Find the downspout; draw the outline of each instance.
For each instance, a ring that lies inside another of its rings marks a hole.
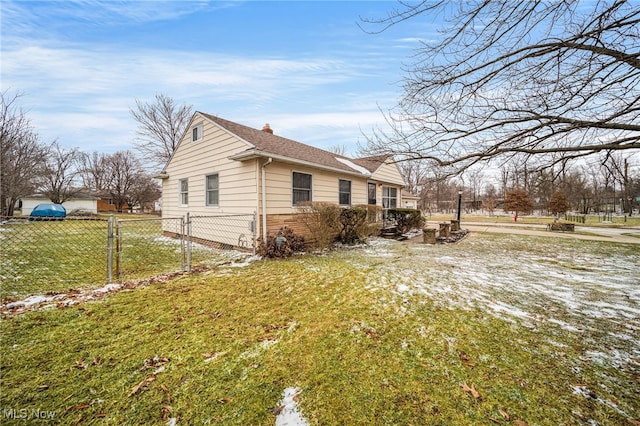
[[[266,166],[272,163],[273,159],[269,157],[268,161],[263,164],[261,168],[262,188],[262,227],[263,241],[266,245],[267,237],[267,219],[266,214],[267,216],[266,197]]]

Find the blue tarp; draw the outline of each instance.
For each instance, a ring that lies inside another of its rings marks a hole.
[[[65,207],[60,204],[48,203],[41,203],[36,206],[33,210],[30,215],[32,217],[49,217],[62,218],[66,217],[66,211]]]

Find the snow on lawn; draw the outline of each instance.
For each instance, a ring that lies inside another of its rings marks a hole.
[[[522,246],[521,250],[509,251],[508,248],[520,245],[523,237],[515,236],[489,240],[472,237],[460,245],[444,245],[405,244],[384,240],[373,240],[366,252],[369,259],[361,257],[355,262],[375,262],[376,273],[368,276],[368,285],[386,304],[395,298],[424,297],[443,305],[466,309],[480,309],[500,318],[516,322],[533,329],[549,324],[579,336],[591,351],[585,354],[591,361],[618,368],[623,366],[638,365],[640,358],[640,340],[633,337],[640,335],[640,260],[636,253],[609,246],[604,251],[599,243],[556,244],[552,239],[530,238],[530,246]],[[380,289],[389,290],[380,294]]]
[[[297,396],[300,392],[296,387],[289,387],[284,390],[282,403],[277,409],[276,426],[307,426],[308,424],[306,420],[298,410],[297,401]]]

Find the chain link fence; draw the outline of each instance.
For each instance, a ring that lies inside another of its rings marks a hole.
[[[233,249],[255,254],[255,214],[232,215],[134,219],[119,219],[114,217],[93,219],[67,217],[63,220],[33,220],[17,217],[0,217],[0,299],[5,300],[15,300],[28,295],[64,292],[111,282],[150,277],[170,272],[190,271],[192,267],[210,267],[229,262],[243,255]]]
[[[107,275],[107,263],[108,249],[107,244],[108,220],[102,219],[88,220],[84,219],[48,220],[30,220],[26,218],[0,218],[0,295],[2,299],[19,297],[24,295],[66,291],[84,283],[104,283]]]

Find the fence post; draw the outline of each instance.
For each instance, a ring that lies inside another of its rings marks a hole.
[[[120,228],[121,226],[121,222],[119,218],[116,218],[115,234],[116,248],[116,273],[118,278],[118,282],[121,283],[123,275],[122,266],[122,245]]]
[[[191,268],[192,242],[192,230],[191,228],[192,220],[188,211],[186,215],[187,238],[187,272],[191,272]]]
[[[253,249],[253,256],[256,256],[257,252],[257,219],[258,221],[257,211],[254,211],[253,216],[253,222],[251,228],[252,233]]]
[[[111,213],[107,222],[107,284],[111,284],[113,280],[113,237],[114,239],[113,230],[113,223],[114,217]]]

